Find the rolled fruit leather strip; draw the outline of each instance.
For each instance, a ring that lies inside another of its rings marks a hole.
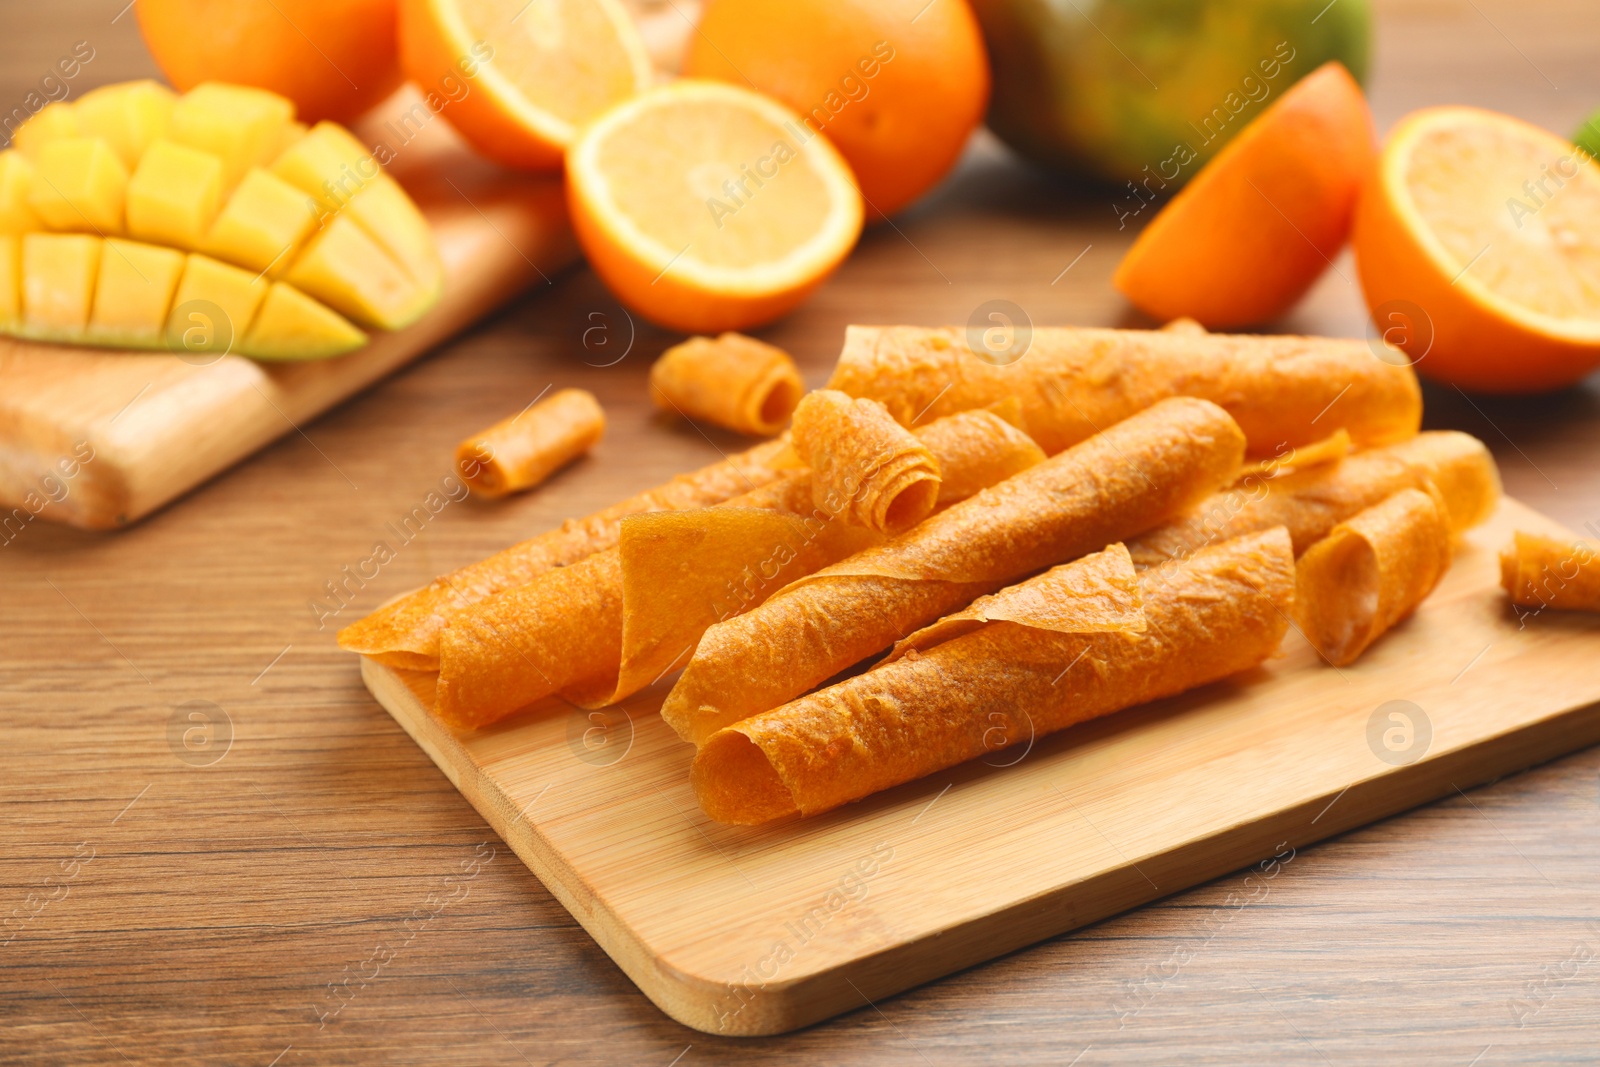
[[[443,631],[435,713],[455,728],[478,728],[554,692],[582,706],[604,706],[652,683],[722,612],[742,610],[792,579],[879,541],[879,534],[816,514],[809,471],[801,469],[718,507],[628,517],[623,523],[625,544],[547,573],[525,585],[497,595],[456,616]],[[918,432],[933,445],[938,460],[950,470],[985,469],[997,480],[1009,474],[1022,454],[1042,455],[1023,434],[991,412],[977,410],[937,420]],[[651,566],[704,564],[698,578],[645,602],[628,626],[625,574],[630,559],[650,589],[657,580],[647,574]],[[746,588],[746,600],[722,596],[730,567],[736,577],[753,555],[771,571],[771,581]],[[690,549],[700,535],[716,540],[708,549]],[[624,664],[624,640],[631,635],[633,657]],[[718,554],[738,549],[744,557]],[[669,533],[677,543],[663,543]]]
[[[1415,436],[1421,424],[1421,393],[1415,374],[1403,359],[1386,363],[1361,340],[1273,335],[1235,335],[1175,330],[1128,330],[1064,327],[1036,327],[1024,357],[1000,366],[973,354],[961,329],[900,326],[851,326],[828,388],[882,401],[900,422],[982,406],[1015,394],[1023,407],[1023,427],[1052,455],[1164,398],[1185,395],[1212,400],[1234,416],[1247,438],[1251,456],[1268,456],[1281,446],[1306,446],[1343,426],[1359,448],[1385,444]]]
[[[367,655],[391,667],[414,670],[438,669],[439,633],[451,616],[500,592],[526,584],[554,568],[565,567],[616,544],[625,515],[716,504],[773,481],[793,467],[793,457],[787,441],[779,438],[678,477],[583,518],[566,520],[561,526],[438,578],[426,586],[393,601],[339,632],[338,641],[342,649]]]
[[[1457,534],[1488,519],[1500,497],[1500,481],[1494,460],[1480,440],[1456,431],[1432,431],[1397,444],[1356,452],[1341,460],[1269,478],[1249,476],[1204,501],[1184,515],[1131,540],[1127,545],[1136,565],[1142,569],[1178,559],[1201,548],[1254,531],[1282,525],[1289,529],[1297,555],[1325,536],[1339,523],[1401,490],[1433,484],[1444,498],[1450,529]]]
[[[783,704],[922,626],[1033,572],[1102,549],[1182,513],[1233,479],[1243,456],[1244,437],[1226,412],[1206,400],[1173,397],[1140,412],[1095,437],[934,516],[900,536],[794,582],[751,611],[709,628],[661,710],[664,718],[684,739],[700,744],[723,726]]]
[[[794,496],[774,507],[722,507],[630,517],[624,524],[621,546],[624,611],[622,664],[616,690],[618,697],[634,693],[682,665],[708,627],[752,608],[793,579],[837,561],[879,539],[846,532],[847,524],[801,495],[810,490],[794,481],[781,481],[763,491],[769,496],[787,490]],[[989,410],[975,410],[939,419],[915,431],[945,471],[938,505],[944,508],[1045,460],[1044,454],[1030,438]]]
[[[797,813],[812,815],[1004,747],[1155,699],[1171,696],[1260,664],[1277,649],[1286,628],[1294,587],[1294,561],[1287,533],[1280,528],[1228,541],[1181,562],[1175,579],[1139,589],[1144,628],[1070,632],[1013,621],[993,621],[716,732],[698,752],[690,778],[705,813],[722,823],[755,824]],[[1104,565],[1103,553],[1066,565],[1081,571]],[[1061,567],[1030,582],[1059,581]]]

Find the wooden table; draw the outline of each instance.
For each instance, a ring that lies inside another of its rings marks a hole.
[[[625,318],[587,270],[569,273],[427,361],[333,412],[129,531],[90,535],[35,521],[0,552],[0,917],[0,1061],[54,1063],[645,1063],[934,1063],[1399,1062],[1453,1065],[1593,1061],[1600,1003],[1600,749],[1582,753],[1298,853],[1264,899],[1240,906],[1237,875],[787,1037],[750,1041],[713,1038],[672,1023],[638,993],[362,688],[353,659],[334,648],[332,631],[395,593],[612,497],[598,478],[644,488],[738,443],[650,413],[642,381],[650,359],[673,338]],[[1038,323],[1135,323],[1106,281],[1131,231],[1117,232],[1109,194],[1052,184],[981,142],[956,178],[930,201],[867,237],[848,265],[806,308],[764,334],[797,354],[812,384],[823,380],[849,321],[961,322],[987,298],[1013,299]],[[1384,3],[1372,91],[1381,128],[1414,106],[1455,100],[1499,108],[1565,132],[1600,100],[1600,26],[1589,0]],[[534,494],[502,503],[451,502],[343,604],[329,593],[446,476],[452,444],[552,385],[594,389],[611,415],[611,433],[591,457]],[[1511,494],[1600,537],[1600,388],[1593,382],[1554,397],[1500,402],[1430,388],[1427,424],[1476,432],[1495,449]],[[0,15],[0,103],[18,102],[58,55],[85,38],[97,49],[75,89],[149,72],[122,0],[76,0]],[[1365,324],[1347,257],[1284,328],[1355,336]]]

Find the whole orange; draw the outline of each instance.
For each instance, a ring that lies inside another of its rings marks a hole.
[[[808,127],[824,133],[850,163],[870,212],[887,216],[910,204],[939,181],[955,164],[970,134],[982,120],[989,96],[990,74],[979,27],[966,0],[709,0],[689,47],[684,74],[732,82],[773,96],[800,114]]]
[[[396,0],[178,0],[139,0],[135,7],[141,32],[156,63],[174,87],[184,92],[203,81],[223,81],[269,89],[293,100],[303,121],[328,119],[347,123],[392,93],[403,81],[398,59]]]

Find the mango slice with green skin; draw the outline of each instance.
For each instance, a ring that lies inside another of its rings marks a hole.
[[[36,340],[132,349],[168,350],[184,354],[229,352],[262,360],[316,360],[341,355],[364,346],[368,336],[341,315],[290,285],[206,256],[124,239],[81,234],[29,233],[0,235],[0,332]]]
[[[434,302],[432,296],[420,290],[412,279],[354,220],[340,214],[314,236],[283,279],[318,297],[334,309],[359,322],[376,321],[404,324],[414,321]]]
[[[305,338],[319,337],[332,354],[360,347],[366,340],[365,335],[340,315],[284,282],[273,282],[243,341],[241,350],[260,360],[298,360],[314,358],[305,354]]]
[[[444,272],[428,224],[410,198],[346,129],[326,121],[309,128],[295,120],[293,103],[266,90],[207,82],[180,96],[152,81],[138,81],[97,88],[76,101],[50,104],[18,130],[13,151],[0,152],[0,332],[46,340],[117,347],[233,352],[265,359],[326,358],[364,345],[362,326],[396,330],[416,320],[438,302]],[[205,305],[204,326],[178,311],[188,304]]]
[[[114,238],[107,239],[101,254],[93,304],[85,335],[92,343],[122,347],[153,348],[162,343],[172,297],[183,274],[187,256],[172,249]]]
[[[67,340],[82,337],[89,318],[104,239],[88,235],[33,233],[22,235],[20,260],[21,310],[15,331],[18,335],[43,340]]]

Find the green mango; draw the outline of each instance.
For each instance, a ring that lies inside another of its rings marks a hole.
[[[1596,110],[1575,132],[1571,140],[1593,158],[1600,159],[1600,110]]]
[[[1370,50],[1371,13],[1365,0],[972,0],[986,39],[994,77],[988,125],[1018,153],[1052,169],[1117,183],[1134,182],[1151,194],[1180,187],[1231,138],[1296,81],[1329,60],[1340,60],[1360,82],[1365,80]]]

